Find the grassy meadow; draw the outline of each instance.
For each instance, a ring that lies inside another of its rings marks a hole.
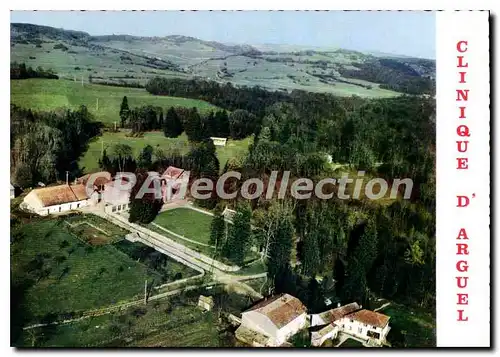
[[[165,211],[159,214],[154,221],[154,223],[189,239],[197,241],[204,244],[209,244],[210,228],[213,217],[209,215],[187,208],[177,208],[175,209]]]
[[[133,107],[149,105],[161,107],[165,110],[171,107],[195,107],[201,112],[207,112],[218,108],[204,101],[177,97],[155,96],[148,93],[145,89],[108,86],[97,84],[82,83],[69,80],[31,79],[10,81],[11,95],[11,102],[19,106],[36,110],[53,110],[57,108],[69,108],[74,109],[84,104],[94,115],[96,119],[111,127],[115,121],[119,123],[119,110],[123,97],[127,95],[129,107]]]

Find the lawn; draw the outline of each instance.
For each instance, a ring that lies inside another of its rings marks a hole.
[[[158,131],[152,132],[145,132],[139,137],[131,137],[129,131],[124,131],[115,132],[105,132],[100,136],[94,138],[89,144],[88,151],[80,158],[79,167],[86,173],[91,173],[99,170],[98,162],[101,156],[102,150],[107,150],[107,155],[113,155],[112,150],[113,146],[119,143],[128,145],[132,148],[134,156],[137,157],[143,148],[149,144],[154,148],[159,147],[166,153],[170,152],[175,150],[182,154],[186,154],[189,150],[190,146],[186,135],[183,134],[177,138],[168,138],[164,136],[163,132]]]
[[[436,347],[436,326],[435,319],[429,312],[415,309],[405,306],[393,303],[378,312],[391,316],[389,322],[391,329],[387,335],[387,339],[393,347],[427,348]]]
[[[210,257],[214,257],[214,248],[210,246],[209,242],[212,218],[212,216],[199,212],[189,208],[181,208],[183,207],[161,212],[153,222],[148,225],[147,228],[165,236],[193,250]],[[243,275],[257,274],[267,270],[258,262],[256,263],[247,265],[235,273]],[[245,264],[253,262],[260,256],[256,253],[249,250],[245,260]],[[226,264],[233,265],[227,258],[219,256],[216,259]],[[160,226],[188,239],[186,240],[171,234],[163,230],[159,226]]]
[[[17,302],[13,308],[14,323],[24,325],[55,315],[59,316],[75,312],[95,309],[142,297],[145,279],[157,283],[179,279],[177,265],[192,270],[178,263],[170,260],[166,266],[171,271],[171,275],[165,274],[165,267],[155,270],[145,264],[150,262],[129,255],[112,245],[91,246],[70,232],[64,218],[56,219],[39,219],[39,220],[12,228],[11,251],[12,300]]]
[[[84,104],[95,116],[96,120],[100,121],[111,127],[115,121],[120,122],[119,113],[120,107],[123,97],[127,95],[129,107],[150,105],[162,107],[165,111],[170,107],[196,107],[201,112],[207,112],[218,108],[205,101],[176,97],[150,95],[145,89],[120,87],[86,83],[82,86],[80,82],[74,82],[69,80],[28,79],[24,80],[10,80],[11,94],[11,103],[36,110],[51,110],[64,107],[75,109]]]
[[[220,169],[221,173],[229,159],[244,159],[248,152],[248,148],[253,142],[253,137],[249,137],[242,140],[235,140],[229,139],[224,147],[217,147],[216,150],[217,155],[220,165]]]
[[[187,238],[204,244],[209,244],[211,222],[213,218],[212,216],[187,208],[178,208],[166,211],[159,214],[153,222],[158,225]]]

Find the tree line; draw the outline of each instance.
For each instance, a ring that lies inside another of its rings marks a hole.
[[[59,79],[52,69],[44,69],[39,65],[35,70],[30,66],[27,67],[25,63],[19,63],[15,62],[11,63],[10,70],[10,79],[19,79],[38,78],[55,79]]]
[[[70,171],[71,177],[79,176],[81,171],[77,163],[80,156],[87,150],[89,140],[100,133],[102,124],[96,121],[84,105],[75,110],[64,110],[44,112],[37,112],[11,105],[11,129],[10,138],[11,168],[11,176],[14,182],[21,187],[34,187],[38,182],[49,183],[66,178],[66,171]]]
[[[189,140],[193,142],[200,142],[211,137],[228,137],[237,140],[245,138],[251,135],[256,131],[258,124],[258,119],[255,115],[243,109],[238,109],[229,113],[225,109],[211,111],[205,114],[199,112],[196,107],[189,108],[181,107],[170,107],[166,111],[161,107],[157,107],[149,105],[131,108],[129,106],[127,97],[125,96],[122,101],[119,112],[121,128],[130,128],[133,133],[140,133],[145,131],[158,130],[162,130],[166,137],[177,137],[185,132]]]

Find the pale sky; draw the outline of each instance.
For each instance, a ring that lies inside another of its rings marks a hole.
[[[93,35],[125,34],[139,36],[153,36],[184,35],[227,43],[252,44],[283,44],[328,47],[337,47],[367,52],[371,51],[435,59],[435,16],[434,12],[412,11],[372,11],[235,11],[72,11],[11,11],[11,22],[30,23],[86,32]]]

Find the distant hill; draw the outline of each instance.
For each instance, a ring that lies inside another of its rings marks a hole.
[[[114,35],[92,36],[87,33],[31,24],[11,23],[11,60],[35,67],[51,68],[62,78],[115,84],[132,83],[143,86],[151,77],[203,78],[223,83],[229,82],[238,86],[259,86],[270,89],[290,91],[296,89],[319,92],[327,92],[343,96],[357,95],[365,97],[390,97],[401,93],[418,94],[433,94],[435,85],[435,61],[406,57],[382,56],[335,48],[311,48],[293,45],[263,45],[227,44],[179,35],[160,37],[145,37],[125,35]]]

